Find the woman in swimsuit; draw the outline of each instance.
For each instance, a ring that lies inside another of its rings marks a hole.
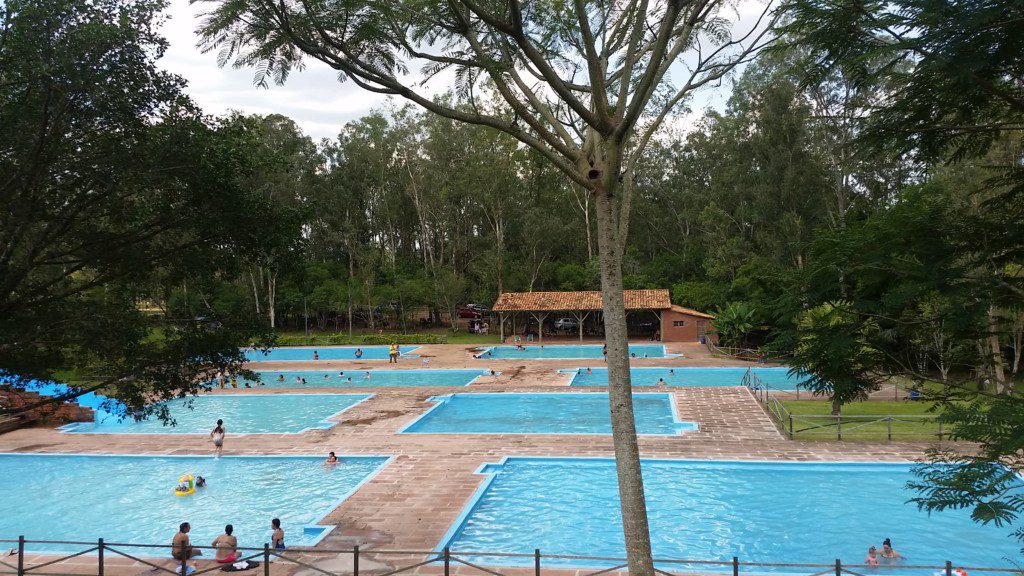
[[[271,547],[275,549],[285,549],[286,547],[284,541],[284,532],[281,527],[279,518],[273,518],[271,524],[273,530]]]
[[[210,435],[214,444],[217,457],[221,456],[223,449],[223,444],[226,434],[226,429],[223,424],[223,420],[218,419],[215,427],[211,430]]]

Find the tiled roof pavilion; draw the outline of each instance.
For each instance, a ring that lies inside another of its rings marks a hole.
[[[600,291],[580,291],[576,292],[523,292],[502,293],[491,309],[497,312],[544,312],[597,311],[602,310],[602,299]],[[630,310],[660,310],[672,308],[668,289],[654,289],[652,290],[624,290],[625,309]]]

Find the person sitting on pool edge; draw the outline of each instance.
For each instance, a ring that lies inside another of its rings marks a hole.
[[[275,549],[285,549],[286,547],[284,541],[284,532],[281,526],[281,521],[277,518],[273,518],[271,522],[272,531],[271,547]]]
[[[225,564],[232,563],[236,561],[240,555],[237,550],[237,538],[233,536],[233,526],[229,524],[225,526],[224,533],[216,538],[211,545],[216,549],[215,554],[214,562]]]
[[[191,529],[189,522],[182,522],[179,527],[179,532],[172,538],[172,558],[176,560],[186,562],[186,571],[194,571],[196,567],[187,565],[187,560],[202,555],[202,551],[192,547],[189,540],[188,533]]]

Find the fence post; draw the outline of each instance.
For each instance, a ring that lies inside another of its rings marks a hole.
[[[951,561],[946,560],[945,565],[945,575],[948,576],[952,576],[952,568]]]
[[[445,547],[443,552],[444,566],[444,576],[450,576],[450,551],[449,547]]]
[[[888,440],[891,441],[892,439],[892,418],[891,414],[887,416],[887,428]]]
[[[181,548],[181,552],[182,556],[181,560],[181,564],[179,568],[181,576],[187,576],[187,561],[190,555],[191,551],[190,546],[186,546],[182,545]]]
[[[837,558],[835,561],[835,576],[841,576],[842,570],[841,563],[840,559]]]
[[[534,554],[534,560],[535,576],[540,576],[541,572],[541,555],[539,549],[535,549]]]
[[[734,556],[732,560],[732,562],[733,576],[739,576],[739,564],[738,557]]]
[[[353,576],[359,576],[359,546],[355,545],[353,548]]]
[[[105,547],[103,538],[99,538],[97,548],[97,576],[104,576],[104,547]]]
[[[24,567],[25,545],[25,537],[21,534],[18,539],[18,548],[17,571],[17,576],[24,576],[25,572]]]
[[[269,576],[270,568],[269,569],[270,561],[270,552],[269,543],[264,542],[263,561],[263,572],[264,576]]]
[[[790,413],[788,417],[789,423],[789,437],[791,440],[794,439],[793,426],[793,417],[791,413]]]

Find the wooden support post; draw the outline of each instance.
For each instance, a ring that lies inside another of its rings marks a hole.
[[[504,325],[505,314],[503,312],[499,312],[499,321],[500,339],[500,343],[504,343],[505,338]]]

